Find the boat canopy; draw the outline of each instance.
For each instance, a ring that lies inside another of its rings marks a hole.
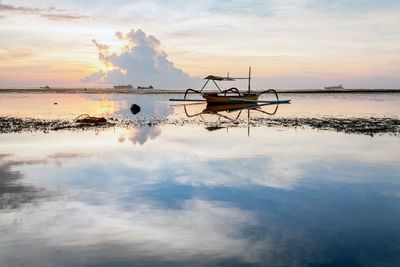
[[[212,75],[208,75],[208,76],[204,78],[205,80],[222,81],[234,81],[238,79],[250,79],[248,78],[235,78],[227,76],[227,77],[218,76]]]

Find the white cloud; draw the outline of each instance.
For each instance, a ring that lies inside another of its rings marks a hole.
[[[27,14],[36,15],[52,20],[75,20],[79,19],[88,18],[88,16],[82,15],[73,14],[65,13],[64,14],[65,10],[56,8],[57,7],[51,6],[46,8],[42,8],[25,6],[19,6],[8,4],[3,4],[0,0],[0,13],[25,15]],[[1,17],[5,17],[3,14]]]
[[[99,60],[110,70],[106,71],[99,71],[83,79],[84,82],[95,82],[109,84],[117,84],[148,85],[152,85],[158,88],[177,88],[192,87],[198,83],[200,79],[191,77],[182,70],[174,66],[174,63],[169,60],[166,53],[162,50],[160,41],[155,37],[147,34],[140,29],[136,30],[132,30],[126,34],[120,32],[116,32],[115,36],[120,40],[126,43],[119,53],[111,53],[108,45],[100,44],[95,40],[92,41],[97,47],[99,54]]]

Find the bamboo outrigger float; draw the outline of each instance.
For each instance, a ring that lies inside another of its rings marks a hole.
[[[183,99],[170,99],[170,101],[206,101],[208,105],[222,105],[235,103],[258,104],[268,103],[273,104],[286,104],[290,103],[290,100],[279,100],[278,94],[275,90],[271,89],[256,93],[251,91],[251,67],[249,67],[249,73],[248,77],[229,77],[229,72],[227,77],[218,76],[210,75],[204,78],[206,81],[202,88],[199,90],[195,90],[190,88],[186,90]],[[232,87],[223,91],[217,83],[217,81],[234,81],[236,80],[248,80],[248,85],[247,92],[241,93],[236,87]],[[203,92],[206,86],[211,80],[219,91],[216,92]],[[259,96],[266,93],[273,93],[277,99],[274,100],[259,100]],[[187,99],[188,93],[194,93],[201,94],[204,100]]]

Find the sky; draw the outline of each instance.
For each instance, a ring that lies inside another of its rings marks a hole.
[[[347,88],[400,88],[400,0],[252,0],[245,1],[189,0],[139,0],[135,1],[117,0],[58,1],[42,0],[30,1],[12,0],[0,0],[0,88],[49,86],[56,87],[92,87],[128,84],[144,86],[152,85],[158,88],[184,88],[201,86],[201,78],[211,74],[218,75],[245,76],[249,65],[253,67],[253,86],[260,89],[275,88],[320,88],[341,83]]]

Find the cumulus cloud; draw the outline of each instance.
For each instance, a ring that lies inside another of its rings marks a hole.
[[[155,37],[147,34],[140,29],[136,30],[132,30],[126,34],[117,31],[115,35],[119,40],[125,42],[125,46],[117,53],[111,53],[108,46],[103,44],[99,44],[96,40],[92,40],[96,47],[99,53],[99,60],[107,67],[108,71],[99,71],[83,79],[82,82],[89,82],[109,84],[117,84],[152,85],[158,88],[175,88],[194,87],[201,79],[191,77],[181,69],[177,68],[172,61],[169,60],[167,54],[162,50],[160,41]]]
[[[57,8],[53,6],[46,8],[42,8],[21,6],[17,6],[8,4],[3,4],[0,0],[0,13],[4,13],[25,14],[38,15],[38,16],[52,20],[73,20],[86,18],[89,16],[81,15],[71,14],[59,13],[61,12],[65,12],[64,10],[60,9]],[[5,18],[5,16],[0,14],[0,18]]]

